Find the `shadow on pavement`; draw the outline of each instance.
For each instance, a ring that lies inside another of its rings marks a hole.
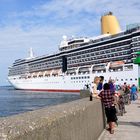
[[[140,127],[140,122],[129,122],[119,121],[118,124],[121,125],[130,125]]]

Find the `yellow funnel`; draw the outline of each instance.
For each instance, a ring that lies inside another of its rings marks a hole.
[[[119,33],[121,31],[119,23],[116,17],[114,16],[113,16],[112,12],[109,12],[109,13],[103,16],[102,16],[101,20],[101,24],[102,34],[109,34],[113,35]]]

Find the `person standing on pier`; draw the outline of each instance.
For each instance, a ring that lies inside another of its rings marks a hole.
[[[138,92],[137,87],[133,84],[131,88],[131,102],[132,100],[135,101],[138,96],[137,93]]]
[[[115,123],[117,120],[116,111],[114,101],[114,94],[110,88],[110,84],[106,83],[105,83],[103,87],[103,89],[97,97],[97,98],[101,99],[102,102],[105,108],[105,113],[107,118],[107,122],[109,125],[109,130],[111,134],[114,134],[114,129]]]
[[[108,81],[110,88],[111,92],[114,93],[115,93],[115,80],[113,78],[112,80],[110,76],[109,83]]]
[[[97,90],[98,85],[100,81],[100,77],[96,76],[94,79],[93,83],[92,81],[91,91],[92,97],[96,97],[99,93],[99,90]]]
[[[100,76],[100,81],[98,85],[97,90],[101,91],[103,89],[103,85],[104,77],[102,76]]]

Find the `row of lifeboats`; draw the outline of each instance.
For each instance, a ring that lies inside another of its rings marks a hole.
[[[26,76],[26,78],[31,78],[40,77],[51,76],[56,75],[60,75],[62,73],[61,69],[54,69],[52,70],[42,71],[30,73],[29,72]]]
[[[105,70],[106,68],[106,66],[105,65],[95,66],[97,65],[93,66],[95,65],[91,66],[92,65],[88,66],[80,67],[76,68],[68,69],[66,73],[68,74],[75,73],[83,73],[92,71]],[[54,76],[62,74],[62,70],[60,69],[54,69],[50,70],[42,71],[30,73],[29,72],[26,76],[26,78],[31,78],[40,77],[51,76],[55,75]],[[114,62],[110,62],[109,67],[110,68],[118,67],[123,66],[124,62],[125,61],[118,61]]]
[[[91,67],[91,65],[79,67],[73,68],[68,70],[67,73],[83,73],[88,72],[99,71],[104,70],[102,71],[106,70],[107,67],[108,66],[109,69],[118,68],[118,67],[122,67],[125,63],[124,61],[114,61],[116,62],[112,62],[108,63],[106,67],[106,64],[98,65],[92,65]]]

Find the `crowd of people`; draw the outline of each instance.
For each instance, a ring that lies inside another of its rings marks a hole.
[[[107,118],[107,122],[109,126],[108,130],[110,131],[110,134],[114,134],[114,131],[115,123],[117,123],[117,110],[116,106],[119,105],[121,105],[123,111],[126,113],[125,108],[125,103],[130,104],[131,101],[135,101],[138,97],[138,90],[136,86],[133,84],[131,87],[129,84],[125,83],[123,85],[119,85],[115,84],[115,80],[114,80],[110,78],[109,77],[109,81],[106,83],[104,83],[104,77],[102,76],[98,77],[95,77],[93,81],[90,89],[91,91],[90,100],[92,100],[94,98],[100,99],[101,100],[103,104],[105,109],[105,113]]]

